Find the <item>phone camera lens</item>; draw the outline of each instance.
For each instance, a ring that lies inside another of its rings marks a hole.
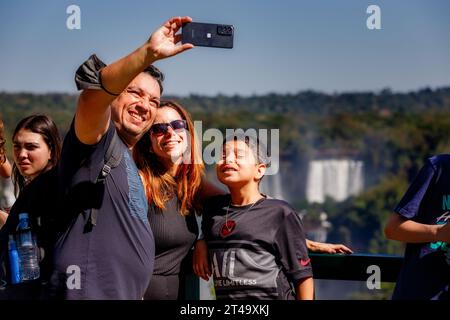
[[[230,26],[224,25],[220,25],[222,26],[218,26],[217,33],[221,35],[231,35],[232,33],[232,27]]]

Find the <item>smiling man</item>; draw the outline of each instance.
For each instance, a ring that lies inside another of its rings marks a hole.
[[[147,219],[147,202],[137,169],[132,159],[131,150],[153,122],[161,97],[163,75],[152,65],[155,61],[175,55],[193,47],[189,44],[177,45],[180,40],[176,33],[184,23],[192,20],[188,17],[174,17],[153,33],[146,43],[125,57],[107,66],[93,54],[78,70],[75,76],[78,88],[83,90],[79,98],[74,120],[64,142],[60,166],[61,189],[65,207],[64,212],[68,225],[56,244],[55,269],[51,280],[53,291],[57,298],[74,299],[141,299],[152,275],[154,260],[154,238]],[[103,183],[98,183],[98,177],[104,169],[105,156],[112,144],[119,149],[120,163],[111,169]]]

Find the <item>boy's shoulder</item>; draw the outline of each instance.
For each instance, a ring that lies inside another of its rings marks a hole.
[[[273,198],[269,196],[266,196],[266,198],[264,202],[264,207],[269,207],[273,209],[273,212],[277,212],[279,214],[283,214],[286,216],[292,214],[297,214],[296,211],[290,203],[284,200],[280,199]]]
[[[293,209],[291,205],[286,201],[281,199],[274,198],[270,196],[266,195],[264,195],[266,199],[265,201],[268,205],[277,206],[284,208],[289,208]]]

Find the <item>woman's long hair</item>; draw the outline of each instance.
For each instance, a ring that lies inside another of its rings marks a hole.
[[[59,162],[61,151],[61,141],[57,127],[51,118],[45,115],[38,114],[29,116],[21,120],[17,125],[14,131],[12,138],[14,140],[19,131],[23,129],[28,130],[34,133],[40,134],[51,152],[51,157],[46,167],[43,171],[44,173],[54,167]],[[12,180],[14,184],[14,188],[16,195],[22,190],[26,183],[25,179],[21,174],[15,162],[13,164]]]
[[[204,173],[204,165],[201,157],[201,153],[196,134],[191,117],[187,111],[179,104],[173,101],[166,101],[161,103],[159,108],[166,107],[174,109],[187,123],[188,150],[183,154],[183,160],[178,167],[175,176],[171,175],[162,161],[156,155],[152,150],[150,132],[146,133],[137,144],[134,150],[134,158],[137,166],[140,171],[149,204],[153,204],[160,209],[165,209],[165,203],[175,196],[177,196],[179,203],[180,213],[185,216],[189,214],[194,207],[194,199],[201,183],[202,177]]]

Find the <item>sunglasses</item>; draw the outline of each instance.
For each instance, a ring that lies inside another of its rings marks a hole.
[[[152,134],[159,135],[163,135],[167,133],[168,131],[169,125],[174,131],[179,132],[185,130],[187,130],[187,124],[185,120],[175,120],[168,123],[159,123],[155,124],[150,127],[150,131]]]

